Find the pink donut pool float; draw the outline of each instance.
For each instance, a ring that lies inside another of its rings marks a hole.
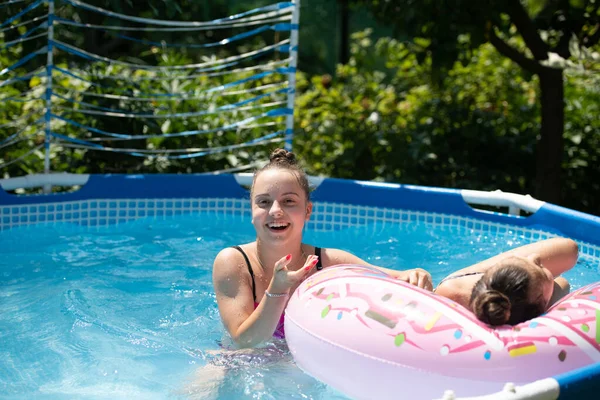
[[[600,333],[597,328],[600,317],[600,282],[578,289],[553,306],[546,314],[518,325],[492,328],[480,322],[470,311],[450,300],[394,279],[376,269],[355,265],[341,265],[320,271],[304,281],[293,294],[286,309],[285,328],[287,342],[296,362],[304,371],[350,396],[359,399],[422,399],[442,398],[445,389],[452,389],[462,396],[475,396],[501,390],[505,382],[523,384],[562,373],[600,361]]]

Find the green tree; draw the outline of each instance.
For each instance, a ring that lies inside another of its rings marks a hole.
[[[457,62],[445,75],[442,84],[433,85],[431,56],[419,61],[420,43],[405,43],[389,38],[372,39],[369,31],[354,33],[350,44],[351,56],[347,65],[339,65],[335,76],[313,76],[310,80],[302,74],[299,79],[296,121],[297,132],[294,148],[306,162],[311,173],[354,179],[393,181],[409,184],[482,190],[500,189],[507,192],[532,193],[535,181],[535,160],[536,136],[540,129],[539,79],[514,66],[511,60],[503,56],[489,43],[472,50],[468,60]],[[598,215],[600,208],[600,184],[592,178],[600,174],[600,122],[597,117],[600,112],[600,76],[597,64],[595,72],[573,65],[565,70],[565,150],[563,156],[563,177],[565,184],[560,203],[564,206]]]
[[[559,202],[561,194],[561,166],[565,146],[563,137],[565,121],[564,82],[564,66],[575,53],[595,46],[600,38],[600,0],[437,0],[352,0],[354,5],[365,5],[377,19],[394,27],[398,34],[427,39],[423,55],[429,54],[439,82],[456,60],[469,60],[468,54],[484,43],[491,43],[499,53],[510,59],[526,71],[539,77],[541,112],[541,125],[536,151],[536,173],[534,196],[552,202]]]

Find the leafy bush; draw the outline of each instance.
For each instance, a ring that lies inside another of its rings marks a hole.
[[[539,96],[536,79],[526,75],[508,59],[502,57],[488,44],[471,53],[469,62],[456,63],[440,86],[432,75],[431,62],[417,63],[417,54],[411,46],[388,38],[379,39],[372,52],[369,31],[353,35],[352,58],[348,65],[339,65],[335,80],[328,76],[305,78],[298,82],[303,92],[297,103],[296,126],[299,130],[295,145],[307,163],[312,173],[358,179],[372,179],[435,186],[489,190],[497,189],[526,194],[532,191],[535,165],[535,145],[540,126]],[[599,187],[590,177],[598,172],[599,141],[597,76],[571,74],[566,83],[567,121],[565,135],[569,144],[565,149],[564,170],[570,189],[563,192],[563,204],[596,214],[600,208]],[[382,63],[384,68],[373,68]]]
[[[390,38],[381,38],[373,45],[369,30],[353,34],[350,63],[337,66],[336,76],[299,74],[295,118],[295,150],[306,163],[310,173],[345,178],[388,181],[434,186],[528,193],[532,191],[535,163],[535,146],[540,127],[538,82],[486,44],[456,64],[442,80],[435,76],[429,59],[421,59],[426,42],[402,43]],[[567,71],[565,92],[566,106],[565,147],[563,170],[566,186],[561,204],[598,215],[600,208],[600,184],[591,177],[599,176],[600,130],[600,75],[589,72],[597,62],[592,56]],[[94,83],[115,87],[114,93],[143,97],[145,93],[190,93],[194,99],[173,101],[165,99],[148,102],[121,102],[95,96],[107,90],[55,72],[55,83],[64,96],[99,107],[115,107],[133,112],[188,112],[209,109],[247,98],[247,94],[235,93],[226,98],[204,91],[232,80],[224,77],[181,78],[170,81],[149,80],[147,71],[131,72],[121,67],[98,64],[69,64],[57,57],[58,65],[82,75],[94,75]],[[272,145],[184,160],[170,160],[164,157],[140,158],[110,153],[52,146],[51,170],[85,173],[118,172],[200,172],[239,167],[266,159]],[[148,119],[118,119],[85,115],[77,112],[78,106],[54,98],[54,107],[74,107],[71,116],[82,124],[110,132],[133,134],[165,134],[200,129],[211,129],[251,115],[249,111],[237,111],[229,115],[213,114],[194,118]],[[257,127],[249,129],[222,130],[206,135],[143,139],[132,142],[112,141],[103,144],[117,148],[167,149],[216,147],[239,143],[262,136],[273,128]],[[38,103],[0,102],[0,141],[18,130],[11,122],[42,106]],[[43,171],[44,154],[39,150],[25,162],[13,164],[3,170],[4,177]],[[0,88],[0,98],[7,98],[31,89],[43,94],[45,78],[35,78]],[[16,159],[43,142],[43,135],[32,135],[27,140],[2,151],[1,156],[5,161]],[[160,65],[177,65],[194,62],[194,58],[184,52],[156,49]],[[54,119],[52,129],[62,134],[87,140],[93,135]],[[21,57],[26,50],[17,46],[0,54],[0,66],[5,67]],[[246,89],[280,81],[286,77],[275,74],[235,88]],[[101,78],[108,75],[136,80],[133,85],[125,80]],[[283,100],[281,95],[275,95],[265,101]],[[31,123],[36,119],[32,116],[21,123]],[[26,135],[36,133],[33,127]]]

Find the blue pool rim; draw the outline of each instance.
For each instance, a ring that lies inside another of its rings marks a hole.
[[[372,214],[377,210],[407,210],[416,214],[424,213],[426,220],[441,215],[449,215],[492,224],[499,224],[547,233],[551,236],[565,236],[589,245],[592,250],[587,253],[600,260],[600,218],[544,202],[534,214],[524,217],[475,209],[465,202],[461,190],[408,185],[384,184],[329,178],[325,178],[311,194],[311,199],[317,204],[330,204],[360,207],[358,215],[366,209]],[[77,191],[42,195],[14,195],[0,189],[0,229],[7,229],[22,225],[32,225],[32,220],[27,215],[33,208],[38,216],[45,204],[54,204],[90,201],[123,203],[127,200],[138,199],[168,199],[185,201],[189,199],[234,199],[246,203],[249,198],[249,190],[239,185],[234,175],[204,175],[200,174],[174,175],[165,174],[145,175],[98,174],[89,176],[88,182]],[[600,391],[600,362],[586,367],[553,377],[559,387],[558,399],[590,398]],[[98,225],[105,225],[114,222],[108,215]],[[250,205],[237,211],[248,214]],[[52,222],[61,222],[59,218]]]
[[[591,365],[572,371],[555,376],[554,379],[558,382],[559,388],[559,399],[591,399],[597,396],[600,388],[600,363],[596,363]]]
[[[548,203],[544,203],[537,212],[527,217],[521,217],[475,209],[464,202],[460,189],[449,189],[408,185],[374,185],[369,182],[329,178],[325,178],[310,197],[315,202],[326,202],[391,209],[398,209],[456,215],[484,221],[542,230],[547,232],[600,246],[600,217],[587,214]],[[166,199],[221,198],[246,199],[250,197],[248,191],[239,185],[233,175],[226,174],[222,175],[173,175],[167,174],[145,175],[128,175],[107,174],[103,175],[90,175],[87,183],[78,190],[73,192],[44,195],[18,195],[10,194],[0,189],[0,207],[100,199]]]

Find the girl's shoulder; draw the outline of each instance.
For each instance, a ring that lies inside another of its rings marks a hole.
[[[469,308],[470,299],[473,291],[473,288],[482,275],[481,273],[468,273],[468,275],[452,275],[442,280],[435,289],[434,293],[450,299],[458,303],[467,308]]]
[[[214,260],[213,265],[213,271],[218,271],[226,275],[233,272],[237,271],[245,266],[249,262],[247,254],[255,243],[256,242],[226,247],[219,251]]]

